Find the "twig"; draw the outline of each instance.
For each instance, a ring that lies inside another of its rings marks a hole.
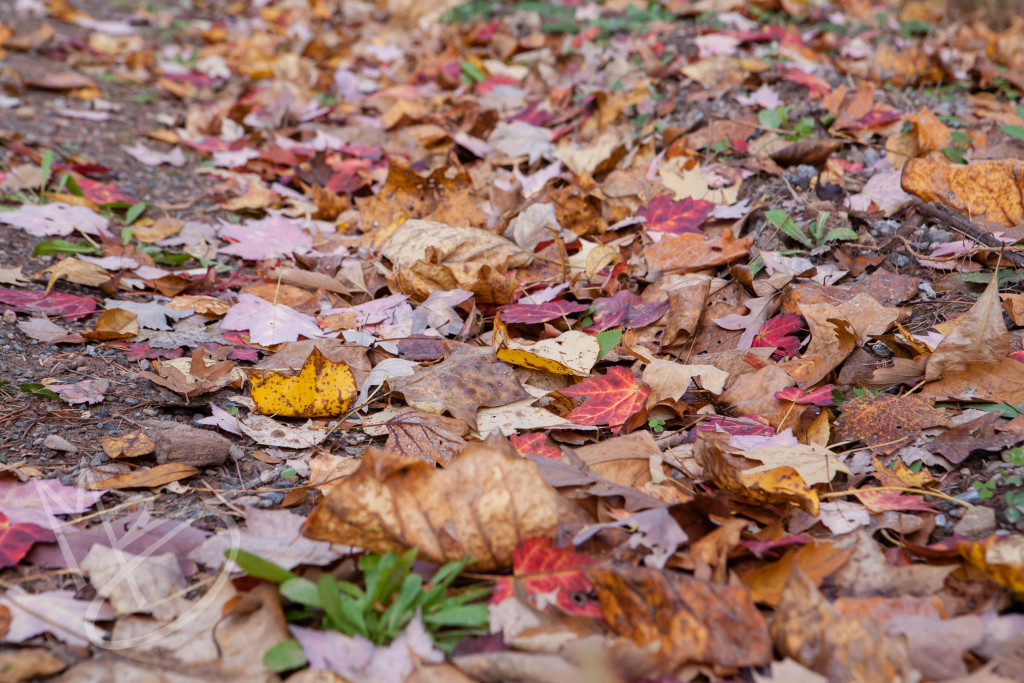
[[[990,233],[976,226],[971,220],[941,204],[931,202],[918,205],[917,209],[921,214],[940,222],[974,240],[986,246],[1001,250],[1007,245]],[[1024,256],[1009,251],[1006,255],[1008,261],[1017,267],[1024,267]]]

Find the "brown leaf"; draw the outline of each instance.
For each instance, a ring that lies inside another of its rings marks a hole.
[[[696,579],[686,575],[664,572],[646,568],[614,567],[596,567],[586,570],[587,577],[595,587],[603,615],[612,630],[642,646],[655,642],[661,645],[658,662],[660,672],[668,673],[685,664],[702,664],[726,668],[764,665],[772,659],[772,652],[767,623],[752,601],[746,587],[726,586]]]
[[[796,384],[795,380],[780,367],[775,365],[768,365],[755,371],[739,375],[729,384],[719,397],[718,403],[728,407],[734,415],[762,415],[777,431],[796,424],[802,414],[808,410],[810,406],[797,404],[777,399],[774,393]]]
[[[512,242],[484,229],[472,227],[459,227],[429,220],[409,220],[401,224],[382,246],[381,254],[393,264],[394,270],[388,278],[389,287],[394,291],[408,294],[419,300],[425,299],[431,292],[459,288],[475,292],[477,303],[506,304],[511,302],[518,284],[514,278],[506,277],[508,270],[530,264],[532,256]]]
[[[311,538],[361,547],[373,552],[402,552],[417,546],[424,558],[440,563],[471,557],[477,561],[471,566],[484,571],[511,566],[515,548],[521,540],[534,537],[554,538],[557,522],[557,493],[546,483],[534,462],[507,456],[482,444],[470,444],[444,471],[417,459],[405,458],[369,447],[357,472],[339,481],[308,518],[303,533]]]
[[[715,485],[744,499],[759,503],[771,503],[792,504],[815,516],[819,514],[819,500],[816,492],[805,483],[796,470],[790,467],[780,467],[764,472],[746,474],[745,470],[755,468],[758,463],[724,451],[723,446],[728,443],[729,435],[705,431],[698,434],[694,451],[696,460],[706,471]]]
[[[670,290],[668,294],[669,309],[664,319],[665,325],[665,332],[661,341],[662,347],[669,347],[675,344],[687,341],[696,331],[710,290],[711,280],[707,279],[700,283],[693,285]]]
[[[1024,161],[1014,159],[972,162],[966,166],[958,166],[925,158],[908,160],[903,169],[901,184],[904,190],[926,201],[942,203],[964,215],[975,217],[984,216],[987,220],[1009,228],[1024,222],[1024,205],[1021,198],[1024,193]]]
[[[968,363],[965,369],[945,372],[941,380],[927,384],[922,389],[919,395],[936,400],[953,400],[1006,403],[1024,403],[1024,363],[1008,357],[1003,359],[998,363]]]
[[[650,272],[690,272],[728,263],[746,256],[752,243],[752,237],[736,238],[730,229],[725,229],[717,238],[708,238],[701,234],[688,233],[677,235],[672,234],[666,235],[657,243],[645,248],[644,252]]]
[[[809,139],[798,141],[770,154],[770,158],[781,166],[785,167],[803,164],[815,166],[822,164],[837,150],[843,145],[842,141],[829,139]]]
[[[102,447],[107,456],[113,459],[132,457],[137,457],[151,453],[155,450],[155,445],[152,439],[139,429],[122,436],[113,436],[102,439]]]
[[[95,328],[81,333],[82,336],[91,341],[107,341],[132,338],[137,335],[139,331],[137,315],[124,309],[115,308],[102,312],[96,320]]]
[[[388,380],[393,391],[403,394],[408,404],[418,410],[439,415],[446,411],[476,429],[476,412],[481,406],[494,407],[531,397],[523,388],[511,367],[497,359],[494,348],[464,347],[455,351],[443,362],[420,370],[412,377],[393,377]]]
[[[488,216],[470,196],[472,181],[465,171],[444,167],[439,168],[427,178],[421,176],[399,157],[389,157],[388,178],[377,194],[357,200],[363,231],[373,234],[375,246],[383,245],[401,225],[405,225],[412,219],[429,218],[445,224],[480,226],[487,224]]]
[[[191,466],[178,463],[168,463],[144,470],[138,470],[99,481],[86,484],[82,487],[95,490],[136,488],[156,488],[197,474],[200,470]]]
[[[992,412],[970,421],[951,428],[935,439],[924,445],[925,450],[941,455],[954,464],[958,464],[965,460],[975,451],[1000,451],[1020,442],[1021,437],[1014,432],[997,433],[995,428],[1001,420],[999,414]]]
[[[799,310],[806,320],[811,332],[811,342],[802,357],[788,361],[780,366],[802,387],[806,388],[820,382],[852,352],[856,345],[856,338],[849,322],[838,307],[827,304],[801,304]]]
[[[462,438],[470,431],[465,421],[411,410],[404,410],[384,423],[390,435],[384,449],[400,456],[419,459],[434,464],[448,466],[457,453],[465,447],[466,443]]]
[[[772,625],[772,634],[776,647],[782,655],[790,657],[811,669],[826,676],[831,681],[899,681],[916,680],[903,639],[889,637],[877,621],[861,617],[844,617],[821,595],[814,583],[798,567],[794,566],[783,591]]]
[[[846,563],[854,552],[852,548],[840,549],[825,541],[813,541],[795,550],[790,550],[778,561],[755,568],[742,576],[742,582],[751,588],[753,601],[774,607],[778,605],[786,583],[795,565],[818,587],[826,578]]]
[[[998,363],[1008,354],[1010,341],[1009,334],[1003,319],[1003,312],[998,292],[997,278],[993,277],[983,293],[969,310],[956,321],[956,325],[942,340],[929,357],[924,378],[930,382],[940,379],[945,372],[965,369],[967,363],[976,362]]]
[[[932,406],[930,402],[918,395],[903,396],[881,395],[867,395],[857,397],[844,404],[842,413],[836,423],[837,435],[840,440],[854,440],[861,441],[877,453],[890,453],[911,443],[923,428],[948,424],[947,419],[942,412]]]

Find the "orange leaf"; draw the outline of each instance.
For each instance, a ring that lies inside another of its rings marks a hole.
[[[639,385],[631,372],[626,368],[619,366],[612,366],[604,376],[594,376],[565,389],[561,389],[559,393],[568,397],[581,399],[581,403],[565,418],[577,424],[621,426],[630,417],[642,409],[650,392],[649,387]]]
[[[686,233],[665,235],[659,242],[645,248],[644,251],[650,272],[662,272],[673,271],[688,272],[725,264],[746,256],[752,243],[752,237],[736,238],[730,229],[725,229],[718,237],[710,239],[701,234]]]
[[[83,488],[88,488],[93,490],[135,488],[155,488],[193,475],[199,472],[197,468],[179,463],[166,463],[147,470],[138,470],[125,474],[112,477],[96,482],[85,484]]]

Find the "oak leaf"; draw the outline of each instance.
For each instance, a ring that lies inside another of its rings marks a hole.
[[[532,537],[554,538],[557,524],[557,494],[545,481],[534,462],[509,456],[481,444],[472,444],[462,451],[447,469],[440,470],[418,459],[405,458],[369,447],[357,472],[339,481],[308,518],[303,533],[311,538],[361,547],[373,552],[402,552],[417,546],[425,559],[439,563],[473,557],[473,567],[483,571],[511,566],[518,543]]]

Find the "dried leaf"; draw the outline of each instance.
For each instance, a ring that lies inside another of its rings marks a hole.
[[[620,366],[612,366],[604,376],[599,375],[584,380],[559,392],[564,396],[581,399],[581,403],[565,417],[568,420],[579,424],[620,426],[630,417],[644,407],[650,388],[639,385],[631,372],[627,369]]]
[[[113,436],[104,438],[101,445],[107,456],[113,459],[137,457],[151,453],[155,450],[155,443],[141,430],[137,430],[122,436]]]
[[[963,215],[975,217],[984,216],[987,220],[1008,228],[1024,222],[1024,205],[1021,198],[1024,193],[1024,161],[1014,159],[972,162],[966,166],[958,166],[925,158],[918,158],[907,161],[903,168],[901,183],[904,190],[926,201],[943,203]]]
[[[461,420],[410,410],[404,410],[384,423],[389,435],[385,449],[402,457],[419,459],[430,463],[448,466],[457,453],[467,445],[463,438],[469,431],[468,425]]]
[[[687,233],[678,235],[668,234],[655,244],[645,248],[644,252],[650,272],[690,272],[724,264],[746,257],[752,242],[752,237],[736,238],[730,229],[726,229],[718,237],[709,239],[702,235]]]
[[[472,556],[475,561],[472,566],[482,571],[511,566],[516,546],[528,537],[553,538],[557,521],[556,494],[531,461],[512,458],[480,444],[471,444],[443,471],[416,459],[409,459],[372,448],[366,450],[361,467],[351,476],[340,480],[309,517],[303,532],[311,538],[361,547],[374,552],[404,552],[415,545],[428,560],[441,563]]]
[[[490,601],[490,605],[497,605],[515,597],[515,584],[520,584],[539,610],[547,606],[554,603],[563,613],[594,617],[601,616],[599,605],[591,600],[586,600],[586,594],[593,590],[584,569],[597,563],[595,559],[576,551],[572,546],[555,548],[550,538],[530,538],[521,542],[515,550],[513,564],[513,576],[500,578],[495,585]]]
[[[168,463],[147,469],[142,469],[98,481],[85,484],[84,488],[96,490],[137,488],[157,488],[165,485],[197,474],[200,470],[191,466],[178,463]]]
[[[861,441],[876,453],[890,453],[913,442],[923,428],[946,425],[947,419],[944,414],[919,395],[902,396],[880,395],[858,396],[843,405],[843,411],[836,423],[837,435],[841,440],[854,440]]]
[[[930,382],[941,379],[945,373],[964,369],[971,362],[999,363],[1009,352],[1010,337],[1003,318],[1003,312],[998,292],[997,278],[993,278],[980,297],[965,314],[956,320],[956,325],[942,340],[929,357],[925,372],[925,379]]]
[[[337,417],[346,413],[356,397],[357,389],[352,371],[344,361],[332,362],[315,346],[296,375],[288,375],[271,370],[249,369],[250,393],[259,413],[287,417]]]

